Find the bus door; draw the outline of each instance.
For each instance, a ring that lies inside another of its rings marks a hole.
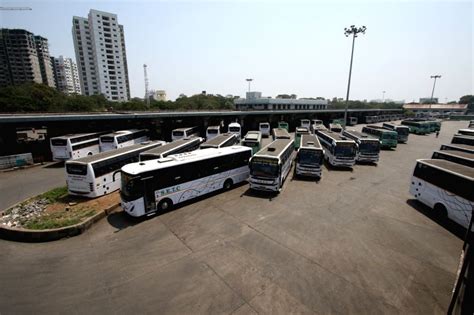
[[[153,176],[149,176],[147,177],[141,178],[142,184],[143,182],[144,199],[145,213],[149,212],[150,211],[156,210],[156,200],[154,187],[153,182],[154,177]]]

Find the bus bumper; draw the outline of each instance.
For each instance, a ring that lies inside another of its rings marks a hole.
[[[254,190],[267,191],[278,192],[279,188],[278,181],[268,180],[269,181],[262,180],[258,180],[250,178],[249,180],[250,188],[250,189]]]
[[[360,155],[357,157],[357,161],[360,162],[377,163],[379,160],[379,156],[364,155]]]
[[[296,175],[306,176],[317,177],[321,177],[322,172],[320,167],[314,168],[312,168],[302,167],[298,165],[297,164],[295,169]]]
[[[145,210],[144,201],[143,197],[133,201],[126,201],[122,199],[121,202],[121,206],[124,211],[129,215],[135,217],[140,217],[145,215]]]

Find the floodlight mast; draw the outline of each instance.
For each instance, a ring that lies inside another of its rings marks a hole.
[[[366,28],[367,30],[366,26],[363,26],[358,28],[354,25],[352,25],[348,28],[344,28],[344,34],[347,38],[351,35],[353,36],[352,47],[350,63],[349,75],[348,82],[346,98],[345,110],[344,115],[343,129],[346,129],[347,119],[348,106],[350,87],[352,70],[353,58],[354,50],[355,38],[359,36],[357,35],[360,33],[365,34]]]
[[[439,78],[441,78],[441,75],[433,75],[429,77],[433,79],[434,77],[434,82],[432,90],[431,99],[430,97],[430,101],[433,105],[433,99],[435,87],[436,81]]]

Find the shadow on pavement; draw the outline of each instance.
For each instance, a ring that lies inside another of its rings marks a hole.
[[[334,166],[330,164],[330,163],[325,160],[324,159],[324,164],[326,168],[329,172],[336,171],[353,172],[353,168],[351,167],[346,167]]]
[[[409,199],[406,203],[420,213],[424,215],[441,226],[460,239],[463,240],[465,236],[466,230],[465,228],[448,218],[440,215],[432,209],[425,205],[415,199]]]
[[[136,218],[132,217],[129,215],[124,211],[120,211],[118,212],[114,212],[107,216],[107,220],[109,224],[120,231],[128,227],[130,227],[140,223],[148,219],[150,217],[145,216],[144,218]]]
[[[49,164],[45,166],[42,167],[44,168],[64,168],[65,163],[64,161],[60,161],[58,162],[54,162]]]

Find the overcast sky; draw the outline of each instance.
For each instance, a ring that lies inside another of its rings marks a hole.
[[[344,36],[344,27],[367,25],[367,33],[356,39],[351,91],[351,99],[382,99],[382,91],[386,91],[385,98],[410,101],[430,95],[433,81],[429,75],[440,74],[435,93],[441,102],[455,100],[466,94],[474,94],[473,53],[473,23],[474,9],[471,1],[368,2],[280,2],[234,1],[217,2],[85,1],[2,1],[0,6],[30,6],[32,11],[0,11],[0,26],[10,28],[23,28],[49,39],[50,54],[56,56],[63,55],[75,59],[71,30],[73,15],[86,17],[91,8],[118,14],[119,24],[124,24],[131,92],[132,96],[144,97],[143,63],[148,65],[150,88],[167,90],[168,98],[174,99],[181,93],[188,95],[196,94],[204,90],[213,94],[230,94],[244,96],[247,89],[246,77],[253,78],[252,89],[273,97],[281,93],[296,94],[300,97],[345,97],[352,40]]]

